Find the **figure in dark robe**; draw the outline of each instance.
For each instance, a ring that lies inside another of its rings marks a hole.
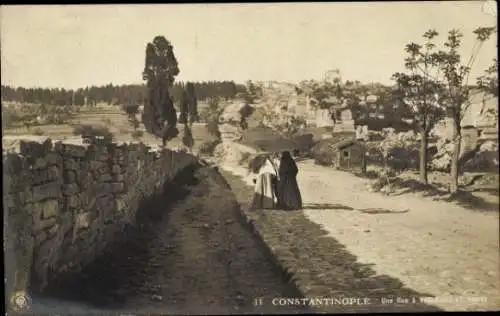
[[[277,186],[278,208],[288,210],[295,210],[302,209],[302,199],[299,187],[297,182],[296,177],[298,173],[298,168],[289,151],[282,152],[282,154],[279,166],[279,180]]]

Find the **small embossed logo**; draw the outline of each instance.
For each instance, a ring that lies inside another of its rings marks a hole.
[[[18,312],[22,311],[26,311],[29,307],[29,297],[27,293],[23,292],[17,292],[12,295],[11,300],[11,304],[14,310],[18,311]]]

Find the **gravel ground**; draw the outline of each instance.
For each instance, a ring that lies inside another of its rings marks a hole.
[[[61,313],[57,308],[66,308],[74,313],[84,310],[88,313],[116,312],[125,313],[175,314],[290,313],[299,312],[298,308],[273,306],[271,300],[277,297],[301,297],[296,288],[288,283],[247,227],[242,224],[237,202],[224,179],[212,167],[200,167],[195,172],[188,170],[179,176],[176,181],[167,187],[164,194],[144,207],[138,220],[139,226],[131,233],[132,239],[116,246],[70,282],[61,282],[47,291],[44,299],[36,302],[40,312]],[[256,307],[253,302],[258,298],[263,298],[264,305]],[[167,202],[168,198],[177,200],[172,204]],[[53,309],[48,308],[51,302]]]

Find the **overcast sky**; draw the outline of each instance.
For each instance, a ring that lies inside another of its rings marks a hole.
[[[411,41],[420,41],[422,34],[430,28],[438,29],[443,40],[447,31],[452,28],[460,28],[465,34],[464,53],[469,54],[473,43],[472,30],[479,26],[491,26],[496,24],[496,17],[483,7],[484,1],[436,2],[295,3],[241,4],[214,4],[31,6],[1,6],[1,50],[2,84],[29,87],[34,86],[76,88],[89,85],[141,83],[146,43],[158,35],[163,35],[173,43],[180,70],[179,80],[234,80],[239,83],[248,80],[273,80],[295,82],[306,79],[321,79],[327,69],[340,68],[343,79],[389,83],[391,74],[402,70],[405,44]],[[497,52],[495,35],[483,48],[474,68],[473,75],[480,73],[490,65]]]

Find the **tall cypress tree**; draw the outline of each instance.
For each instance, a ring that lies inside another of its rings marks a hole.
[[[191,124],[199,121],[199,118],[197,108],[198,105],[197,98],[194,85],[190,82],[189,81],[186,85],[186,90],[187,104],[189,116],[189,123]]]
[[[173,51],[173,47],[167,39],[163,36],[156,36],[151,43],[147,44],[146,49],[145,68],[143,72],[143,80],[147,80],[148,99],[144,107],[143,122],[148,132],[162,138],[164,144],[177,136],[179,132],[176,127],[177,119],[177,115],[169,93],[169,88],[173,85],[175,78],[180,72],[176,58]]]

